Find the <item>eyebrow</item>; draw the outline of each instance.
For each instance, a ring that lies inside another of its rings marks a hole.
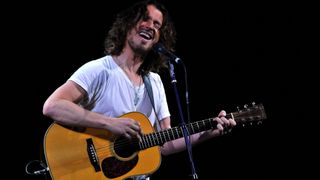
[[[162,27],[162,23],[160,23],[160,21],[153,19],[152,18],[148,13],[146,16],[147,21],[148,20],[151,19],[152,20],[154,24],[159,25],[159,29],[160,28]]]

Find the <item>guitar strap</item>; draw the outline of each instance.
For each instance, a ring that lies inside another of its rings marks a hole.
[[[146,89],[151,103],[156,117],[156,120],[157,130],[161,130],[160,121],[157,114],[155,107],[153,94],[152,87],[150,80],[149,74],[143,76],[143,80],[145,84]]]

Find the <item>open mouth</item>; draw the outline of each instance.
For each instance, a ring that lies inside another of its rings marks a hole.
[[[138,33],[141,37],[147,40],[149,40],[153,39],[154,35],[154,31],[152,29],[148,29],[144,28],[142,29],[140,29]]]

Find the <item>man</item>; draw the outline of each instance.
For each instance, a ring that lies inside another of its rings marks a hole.
[[[46,100],[43,109],[43,114],[64,125],[95,128],[105,130],[112,133],[116,137],[124,137],[128,139],[141,138],[143,131],[139,122],[129,117],[122,116],[123,114],[135,111],[143,113],[157,130],[171,128],[170,121],[170,115],[168,107],[164,88],[160,76],[155,72],[165,65],[164,58],[154,53],[152,49],[155,44],[160,42],[165,45],[168,49],[172,50],[175,42],[175,31],[165,8],[161,5],[154,1],[139,2],[127,10],[120,13],[109,32],[105,42],[106,51],[108,55],[99,59],[91,61],[81,67],[61,86]],[[222,110],[215,119],[218,123],[217,128],[191,135],[192,145],[215,136],[220,135],[224,128],[233,126],[236,124],[234,120],[225,118],[226,112]],[[161,147],[161,154],[166,155],[179,152],[185,149],[185,142],[184,138],[180,138],[164,143]],[[154,107],[146,88],[144,77],[149,77],[152,90],[152,94],[154,101]],[[144,175],[136,178],[144,178]]]

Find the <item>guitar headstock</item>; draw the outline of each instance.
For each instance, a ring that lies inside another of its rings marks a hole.
[[[253,102],[251,106],[245,104],[243,109],[238,108],[238,111],[234,112],[233,112],[230,114],[238,124],[240,124],[244,125],[248,124],[252,125],[254,123],[261,124],[263,120],[267,118],[263,104],[256,104]]]

